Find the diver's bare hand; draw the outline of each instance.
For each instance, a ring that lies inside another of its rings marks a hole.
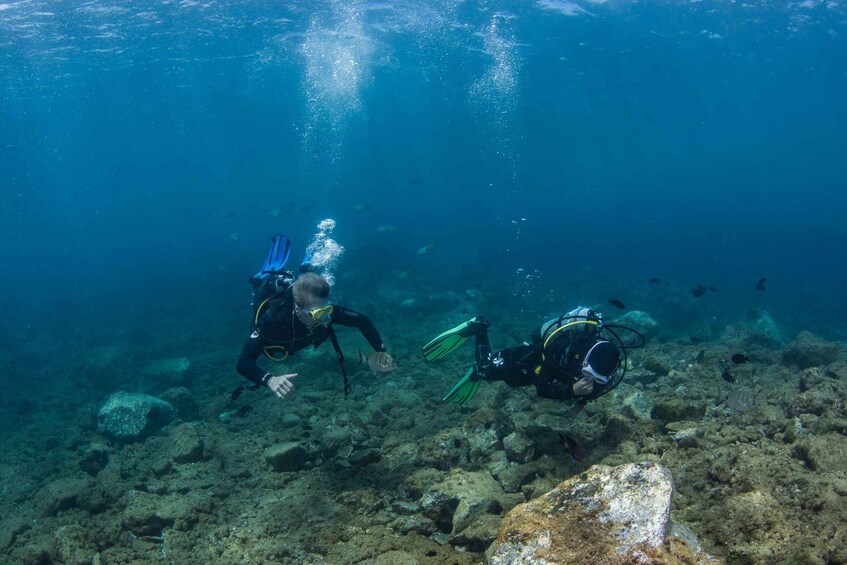
[[[289,374],[271,377],[268,381],[268,387],[280,398],[285,398],[292,394],[294,390],[294,386],[291,380],[292,379],[298,376],[298,374]]]
[[[594,380],[592,376],[587,376],[575,382],[573,386],[573,390],[574,394],[578,396],[582,396],[590,394],[593,390],[593,386]]]

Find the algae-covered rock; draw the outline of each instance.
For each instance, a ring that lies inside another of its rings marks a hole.
[[[304,469],[309,460],[308,452],[299,443],[293,442],[289,442],[274,446],[267,449],[264,456],[266,462],[277,472],[294,472]]]
[[[184,421],[196,420],[199,415],[199,408],[190,391],[184,387],[176,387],[168,389],[161,394],[160,398],[173,406],[176,410],[179,418]]]
[[[175,418],[176,412],[173,406],[157,398],[145,394],[118,392],[111,395],[98,414],[98,430],[116,439],[124,441],[142,440],[170,422]]]
[[[469,472],[462,470],[456,470],[444,480],[428,489],[420,499],[421,514],[432,520],[443,531],[455,535],[462,531],[478,517],[488,513],[497,513],[516,504],[524,498],[520,495],[512,495],[505,493],[499,484],[488,471]]]
[[[88,486],[88,481],[82,479],[68,478],[62,478],[54,481],[46,485],[36,496],[36,502],[37,506],[41,507],[43,515],[48,516],[76,507],[79,499]]]
[[[72,564],[87,565],[93,562],[98,552],[98,547],[88,530],[80,525],[73,524],[59,527],[54,533],[53,540],[53,549],[60,562],[66,564]]]
[[[643,562],[651,550],[656,550],[663,544],[669,525],[673,485],[670,472],[658,464],[648,462],[617,467],[595,466],[582,475],[563,482],[553,490],[530,502],[517,506],[503,520],[497,540],[489,550],[491,565],[553,563],[616,563]]]
[[[651,416],[653,408],[653,402],[642,392],[636,390],[623,399],[623,405],[624,411],[637,421],[643,422],[647,422],[651,421]]]
[[[106,467],[110,459],[110,455],[107,447],[101,444],[91,444],[79,461],[79,465],[81,469],[91,476],[95,476]]]
[[[786,346],[783,352],[783,362],[789,365],[793,365],[802,368],[814,367],[827,365],[836,361],[841,352],[841,346],[836,343],[829,342],[817,337],[809,332],[803,331],[798,336],[796,340]]]
[[[666,358],[655,355],[649,355],[644,358],[642,365],[643,369],[652,373],[658,376],[667,376],[670,372],[672,368],[671,365]]]
[[[189,424],[184,424],[174,430],[169,448],[169,454],[175,463],[191,463],[201,461],[204,455],[205,442],[198,432],[196,426]]]
[[[657,419],[666,422],[672,422],[684,420],[698,420],[705,414],[706,406],[705,402],[700,400],[688,400],[681,398],[670,398],[656,401],[651,414]]]
[[[463,425],[464,435],[469,447],[469,455],[471,462],[478,462],[489,457],[495,452],[501,449],[503,438],[512,431],[512,426],[505,414],[498,410],[483,408],[473,413]]]
[[[782,332],[775,321],[765,310],[757,312],[756,316],[750,321],[749,327],[750,331],[753,336],[758,336],[769,340],[775,344],[783,344],[785,341]]]
[[[642,334],[647,340],[658,335],[660,331],[659,323],[647,313],[642,311],[633,310],[626,313],[615,320],[615,323],[632,328]]]
[[[525,463],[529,461],[534,457],[535,450],[532,440],[524,434],[517,432],[513,432],[503,439],[504,450],[509,460],[521,463]]]

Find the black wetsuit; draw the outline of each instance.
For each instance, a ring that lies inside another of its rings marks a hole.
[[[266,350],[278,359],[292,354],[311,345],[316,347],[332,337],[333,325],[356,327],[375,351],[385,351],[384,345],[376,328],[367,316],[335,304],[328,324],[311,327],[306,326],[294,314],[294,304],[292,292],[290,288],[270,300],[260,316],[238,359],[237,371],[257,385],[265,384],[265,378],[268,372],[260,367],[257,360]]]
[[[533,338],[532,342],[501,350],[492,354],[485,324],[480,326],[476,334],[475,358],[476,358],[475,370],[485,381],[503,381],[511,387],[535,386],[538,396],[556,400],[579,399],[585,402],[601,395],[612,385],[600,385],[595,381],[593,391],[587,395],[574,395],[573,386],[582,377],[581,370],[583,356],[597,340],[593,337],[580,341],[576,338],[572,343],[571,336],[578,338],[575,332],[566,332],[548,348],[542,361],[542,345],[540,337]],[[540,335],[540,328],[533,335]]]

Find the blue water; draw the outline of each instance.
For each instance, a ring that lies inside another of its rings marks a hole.
[[[515,284],[503,293],[530,286],[534,294],[513,298],[530,302],[554,288],[563,308],[614,297],[682,329],[707,318],[731,324],[752,308],[766,309],[789,334],[803,329],[844,340],[847,282],[847,94],[847,6],[834,2],[629,2],[625,1],[461,2],[50,2],[8,0],[0,5],[0,303],[5,313],[0,332],[20,339],[112,330],[159,309],[172,324],[186,323],[202,307],[221,307],[223,326],[245,317],[246,278],[258,268],[273,232],[287,232],[303,248],[323,218],[337,220],[336,238],[348,248],[339,266],[339,285],[366,295],[368,284],[411,269],[434,287]],[[695,300],[688,291],[701,283],[719,290]],[[766,292],[753,289],[760,276],[768,279]],[[659,289],[647,282],[649,276],[663,279]]]

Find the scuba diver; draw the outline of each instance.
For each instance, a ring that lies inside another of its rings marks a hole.
[[[488,337],[488,321],[479,315],[439,335],[422,348],[426,361],[434,361],[442,358],[456,349],[471,337],[475,337],[475,363],[443,400],[463,406],[472,399],[482,381],[502,381],[512,387],[535,385],[539,397],[559,400],[578,399],[580,406],[614,389],[623,380],[627,362],[626,350],[643,346],[645,337],[630,328],[605,323],[601,314],[585,307],[579,307],[566,314],[548,320],[533,332],[531,341],[492,353]],[[639,336],[640,344],[625,346],[613,329],[623,329]]]
[[[291,247],[290,239],[283,235],[277,235],[272,238],[273,245],[261,270],[249,280],[254,288],[253,314],[250,334],[238,359],[236,370],[254,384],[241,386],[232,393],[233,400],[246,388],[254,390],[267,385],[279,398],[287,398],[294,390],[293,380],[298,374],[274,374],[259,367],[258,358],[263,355],[275,361],[282,361],[292,354],[311,345],[316,348],[329,338],[335,350],[343,378],[345,397],[350,391],[344,359],[334,329],[335,325],[356,327],[376,352],[385,352],[385,347],[376,328],[367,316],[329,301],[330,285],[326,279],[313,272],[307,255],[300,268],[301,274],[295,277],[293,272],[285,270]]]

